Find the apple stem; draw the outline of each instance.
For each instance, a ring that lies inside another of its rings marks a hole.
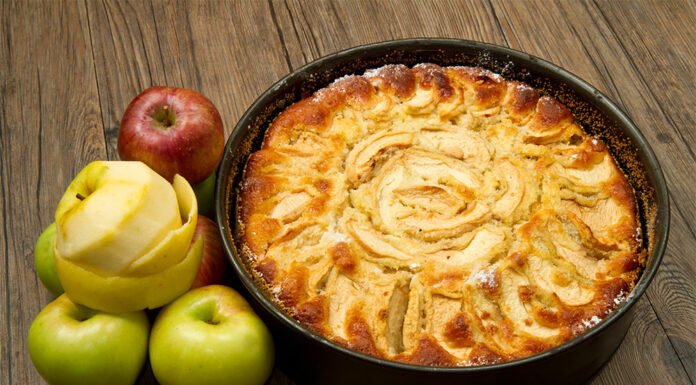
[[[82,201],[86,198],[79,193],[77,193],[76,196],[76,198],[80,200],[81,201]]]
[[[166,105],[163,107],[164,111],[164,117],[163,124],[165,127],[169,127],[171,124],[168,114],[168,106]]]

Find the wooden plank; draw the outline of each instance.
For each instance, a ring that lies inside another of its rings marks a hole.
[[[268,3],[260,2],[229,2],[217,4],[213,2],[204,6],[192,7],[188,10],[190,14],[192,39],[196,42],[194,50],[201,79],[201,89],[215,101],[225,122],[226,133],[229,134],[238,120],[245,111],[262,92],[288,73],[289,69],[280,37],[273,26],[272,15]]]
[[[154,85],[166,85],[195,89],[210,98],[220,111],[227,136],[231,132],[239,117],[260,93],[288,72],[288,67],[283,55],[283,48],[275,30],[267,4],[263,2],[209,2],[173,3],[158,1],[143,5],[139,2],[104,1],[100,3],[87,3],[94,40],[96,68],[101,102],[103,123],[106,128],[110,159],[117,159],[117,134],[123,112],[132,98],[144,89]]]
[[[608,16],[594,3],[588,5],[588,19],[600,21],[595,24],[604,28],[603,35],[616,39],[615,52],[633,63],[631,74],[635,74],[626,86],[640,84],[640,93],[651,99],[666,123],[656,127],[658,132],[650,132],[649,140],[659,157],[671,191],[672,219],[670,241],[663,263],[647,293],[666,332],[692,382],[696,382],[696,288],[696,260],[691,256],[696,247],[696,237],[694,215],[696,186],[690,182],[696,173],[696,166],[693,149],[696,144],[696,133],[683,127],[693,127],[696,123],[693,112],[696,107],[696,68],[688,63],[683,55],[696,55],[696,50],[688,39],[696,39],[696,31],[683,28],[683,22],[696,21],[696,3],[675,3],[657,2],[647,7],[655,11],[637,14],[633,4],[626,3],[624,9],[615,9]],[[645,16],[660,30],[647,34],[635,25],[646,26]],[[650,52],[660,52],[666,45],[668,54],[650,55]],[[629,29],[620,33],[615,24],[620,24]],[[673,9],[680,9],[673,17],[665,18]],[[587,40],[594,41],[593,36],[587,36]],[[641,40],[649,43],[637,44]],[[654,13],[661,16],[648,16]],[[625,40],[634,42],[629,45]],[[666,83],[664,79],[673,79]]]
[[[272,0],[273,8],[278,20],[278,29],[282,34],[289,53],[289,60],[294,68],[331,53],[358,45],[387,40],[416,37],[446,37],[476,40],[500,44],[505,44],[504,38],[497,25],[497,21],[488,1],[481,0],[473,1],[397,1],[391,0],[365,1],[327,1],[307,2],[295,0]]]
[[[696,166],[693,149],[696,142],[694,131],[686,128],[695,126],[696,122],[693,112],[696,105],[694,88],[696,84],[696,70],[691,63],[696,52],[691,42],[696,36],[696,31],[683,26],[692,25],[696,17],[696,7],[693,2],[657,2],[641,5],[653,10],[649,13],[636,9],[635,4],[627,3],[619,8],[608,2],[601,2],[589,8],[593,16],[608,28],[606,34],[615,38],[618,43],[615,49],[634,63],[633,68],[637,75],[634,81],[641,85],[644,97],[654,99],[656,108],[653,113],[663,116],[667,123],[650,141],[659,156],[671,190],[672,218],[670,241],[664,261],[648,291],[648,295],[691,381],[696,382],[696,285],[696,260],[691,256],[696,248],[694,225],[696,205],[693,199],[696,188],[692,182]]]
[[[139,92],[152,85],[166,83],[162,61],[159,56],[156,35],[151,8],[140,3],[126,2],[104,2],[88,1],[87,6],[93,45],[93,51],[101,111],[101,118],[107,142],[108,159],[117,159],[117,137],[120,120],[127,105]],[[150,23],[143,22],[145,16]]]
[[[3,221],[3,279],[2,352],[0,382],[22,384],[39,383],[39,377],[30,360],[26,345],[26,336],[32,320],[52,297],[37,279],[33,259],[34,242],[44,227],[51,223],[55,207],[63,192],[76,173],[89,162],[105,156],[104,140],[98,111],[97,94],[87,17],[83,3],[71,2],[65,4],[4,1],[2,5],[2,47],[0,61],[2,68],[0,103],[2,110],[0,133],[0,162],[2,169]]]
[[[608,95],[629,113],[656,150],[669,180],[688,180],[688,176],[696,174],[696,166],[685,161],[676,154],[687,152],[686,143],[678,141],[665,142],[658,140],[671,130],[667,117],[660,113],[660,106],[650,94],[631,61],[621,54],[620,44],[602,21],[601,15],[595,15],[591,5],[563,2],[559,4],[542,3],[526,4],[499,1],[493,3],[511,47],[523,50],[559,64],[580,76]],[[675,321],[675,325],[689,325],[688,320],[694,318],[692,298],[694,294],[689,273],[690,268],[665,276],[664,271],[675,270],[670,267],[679,261],[681,255],[671,246],[666,255],[661,269],[649,291],[650,307],[642,307],[636,318],[641,319],[658,317],[660,327],[666,318],[673,318],[674,314],[662,305],[665,292],[652,294],[655,290],[670,283],[670,289],[682,293],[674,300],[685,317]],[[679,356],[674,351],[674,334],[667,330],[656,336],[657,342],[647,345],[640,334],[630,334],[623,346],[631,346],[638,351],[632,354],[643,358],[639,360],[622,360],[621,364],[632,368],[620,368],[621,374],[638,373],[637,378],[643,379],[655,372],[673,373],[681,371],[683,380],[688,378]],[[660,346],[672,352],[668,359],[657,360],[653,350],[654,346]],[[673,219],[672,226],[687,229],[683,218]],[[693,235],[684,239],[686,247],[696,248]],[[610,380],[616,377],[612,372],[598,377],[597,381]],[[689,334],[694,331],[679,334],[694,341]],[[694,188],[683,183],[682,189]],[[645,365],[646,360],[651,361],[654,365]],[[673,201],[673,206],[680,204]],[[630,340],[631,336],[638,340]]]
[[[694,253],[696,249],[696,240],[694,230],[694,220],[683,213],[672,195],[673,206],[670,235],[670,239],[664,259],[653,281],[646,292],[676,352],[692,383],[696,383],[696,278],[696,264],[694,260]]]

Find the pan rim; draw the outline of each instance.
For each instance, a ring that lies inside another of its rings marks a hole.
[[[533,362],[540,362],[567,351],[588,340],[595,338],[611,324],[628,312],[643,294],[654,277],[662,260],[668,239],[670,219],[668,190],[661,167],[649,143],[632,121],[610,98],[576,75],[550,62],[527,53],[499,45],[469,40],[445,38],[412,38],[385,41],[360,45],[321,57],[294,70],[276,82],[258,97],[240,118],[227,141],[225,151],[217,176],[215,206],[219,229],[226,253],[236,275],[256,301],[270,314],[286,326],[325,347],[339,352],[351,358],[399,370],[423,373],[479,373],[526,365]],[[405,49],[419,46],[433,48],[463,48],[490,52],[502,55],[517,63],[527,66],[565,83],[574,91],[597,107],[605,108],[641,152],[643,166],[653,174],[655,193],[654,245],[647,264],[633,289],[622,303],[596,325],[572,339],[543,352],[515,360],[489,365],[466,367],[438,367],[409,364],[368,355],[348,348],[306,328],[281,309],[259,289],[236,253],[236,247],[226,227],[237,219],[230,218],[227,210],[228,192],[233,193],[233,189],[228,189],[226,178],[220,177],[229,170],[230,160],[234,155],[233,144],[239,141],[241,135],[246,133],[251,118],[266,101],[281,90],[289,81],[313,70],[321,68],[323,64],[334,60],[353,57],[366,50]]]

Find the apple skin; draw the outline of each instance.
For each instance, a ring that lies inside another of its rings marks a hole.
[[[206,217],[199,215],[198,220],[192,241],[192,245],[201,235],[203,238],[203,253],[200,267],[191,287],[192,289],[215,284],[223,284],[225,280],[228,266],[225,253],[224,253],[222,241],[216,223]]]
[[[216,172],[213,172],[211,175],[201,182],[192,186],[198,202],[198,208],[199,214],[209,217],[213,217],[215,187],[216,177]]]
[[[116,314],[104,313],[73,303],[66,295],[62,295],[45,307],[33,321],[28,334],[28,348],[32,361],[40,375],[51,385],[75,384],[131,385],[135,383],[147,357],[149,323],[145,311]]]
[[[34,250],[36,271],[39,278],[42,283],[53,295],[57,297],[64,293],[64,290],[59,279],[58,274],[56,269],[54,247],[54,242],[56,234],[56,223],[54,222],[44,230],[37,240]]]
[[[213,384],[262,385],[272,373],[274,356],[274,345],[269,331],[242,296],[228,286],[212,285],[190,291],[168,305],[158,314],[151,332],[149,356],[154,376],[161,385],[196,384],[202,385]]]
[[[222,157],[224,146],[224,136],[222,120],[218,111],[210,100],[196,91],[180,88],[157,86],[147,89],[133,99],[127,108],[122,118],[118,137],[118,152],[122,160],[140,160],[171,182],[174,175],[178,173],[188,180],[190,184],[197,184],[214,172]]]

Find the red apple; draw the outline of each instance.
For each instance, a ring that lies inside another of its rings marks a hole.
[[[215,170],[221,159],[224,147],[224,137],[222,120],[218,111],[210,100],[196,91],[179,88],[156,86],[144,91],[131,101],[124,114],[121,122],[118,139],[118,151],[122,160],[140,160],[164,177],[171,181],[175,174],[183,175],[192,185],[201,182]]]
[[[227,262],[223,248],[222,240],[219,233],[216,223],[206,217],[199,215],[192,242],[192,244],[197,240],[199,236],[203,236],[203,251],[201,264],[196,277],[192,285],[191,289],[216,284],[223,284],[227,273]]]

